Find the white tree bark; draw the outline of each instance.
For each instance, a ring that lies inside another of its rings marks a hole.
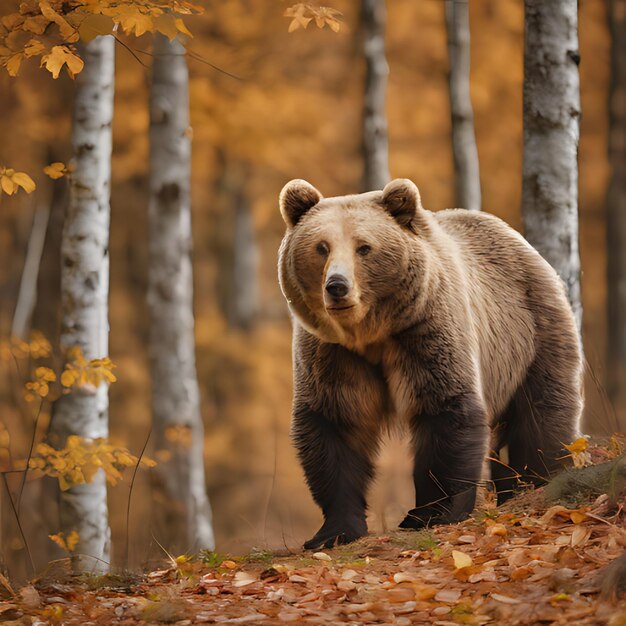
[[[365,191],[382,189],[390,179],[388,160],[388,141],[386,107],[385,108],[388,66],[385,54],[385,25],[386,15],[385,0],[362,0],[361,27],[366,68],[363,120],[363,142],[364,174],[363,187]]]
[[[522,209],[526,238],[556,270],[563,280],[580,330],[582,319],[580,292],[580,266],[578,236],[578,166],[577,162],[580,114],[578,29],[577,24],[577,0],[525,0],[524,94],[523,98],[524,146],[522,200]]]
[[[218,179],[216,198],[216,204],[219,208],[220,216],[216,230],[216,241],[214,247],[217,251],[220,270],[217,277],[218,293],[221,308],[230,326],[237,329],[249,330],[254,326],[258,318],[259,291],[258,286],[258,248],[248,186],[249,172],[245,165],[222,151],[219,158],[221,169]]]
[[[64,349],[80,346],[87,360],[108,356],[108,318],[110,189],[111,134],[114,88],[114,37],[97,37],[80,50],[85,63],[83,71],[77,75],[72,137],[75,168],[70,180],[70,200],[65,219],[61,250],[62,263],[61,276],[62,307],[61,344]],[[91,483],[74,487],[60,495],[61,530],[67,533],[76,530],[80,537],[73,560],[76,571],[107,571],[110,558],[110,530],[108,524],[107,493],[104,473],[100,470]],[[96,389],[82,388],[60,398],[55,405],[51,425],[51,440],[58,446],[64,445],[67,436],[75,434],[90,439],[108,436],[108,386],[103,384]]]
[[[474,128],[474,122],[470,91],[470,32],[468,0],[445,0],[445,8],[449,65],[449,87],[453,151],[455,178],[455,206],[477,211],[481,209],[481,194],[478,156]]]
[[[154,55],[150,101],[150,138],[149,283],[148,302],[151,316],[150,331],[153,431],[157,451],[161,461],[155,470],[157,495],[161,500],[160,508],[164,516],[157,524],[160,542],[176,553],[214,548],[211,510],[206,491],[203,454],[204,440],[195,359],[191,241],[190,179],[191,171],[191,148],[189,120],[188,73],[184,47],[158,33],[154,40]]]
[[[258,256],[252,211],[245,191],[237,197],[234,219],[234,266],[233,270],[234,294],[232,321],[235,326],[249,330],[254,325],[257,315],[258,294],[257,285],[257,276]]]
[[[611,37],[611,72],[609,102],[609,161],[612,169],[607,196],[608,336],[608,353],[609,395],[616,410],[619,422],[622,429],[626,426],[626,0],[609,0],[608,14]]]
[[[33,218],[33,223],[27,249],[12,326],[11,335],[26,339],[31,326],[31,320],[37,300],[37,287],[39,272],[50,212],[49,205],[41,205],[36,207]]]

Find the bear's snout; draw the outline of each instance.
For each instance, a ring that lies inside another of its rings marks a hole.
[[[343,276],[339,274],[333,274],[328,279],[325,286],[327,293],[335,300],[340,300],[346,296],[350,292],[350,287],[347,279]]]

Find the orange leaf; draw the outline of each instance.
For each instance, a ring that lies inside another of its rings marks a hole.
[[[10,76],[14,77],[18,75],[19,71],[24,55],[22,53],[18,53],[13,55],[7,60],[6,65],[7,70]]]
[[[52,179],[55,180],[60,178],[64,176],[66,172],[66,167],[64,163],[60,162],[55,162],[43,168],[43,172]]]

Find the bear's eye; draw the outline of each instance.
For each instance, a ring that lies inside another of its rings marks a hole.
[[[319,242],[316,247],[316,251],[319,255],[323,256],[327,256],[329,252],[329,248],[327,244],[324,242]]]
[[[356,249],[357,254],[361,256],[366,256],[371,250],[371,246],[366,244],[363,244]]]

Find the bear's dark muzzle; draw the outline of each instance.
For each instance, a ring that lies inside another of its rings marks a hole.
[[[334,274],[328,278],[325,288],[329,295],[336,299],[344,298],[349,292],[350,288],[347,280],[342,275]]]

